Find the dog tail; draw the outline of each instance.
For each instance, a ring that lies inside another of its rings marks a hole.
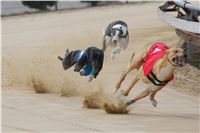
[[[129,62],[129,66],[130,65],[133,58],[135,54],[135,52],[133,52],[131,58]]]
[[[62,59],[59,55],[58,58],[58,59],[62,61],[63,61],[63,57]]]

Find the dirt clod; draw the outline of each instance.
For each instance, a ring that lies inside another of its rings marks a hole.
[[[129,112],[129,110],[128,110],[126,105],[122,104],[121,103],[116,105],[112,103],[105,103],[103,107],[106,112],[110,114],[128,114]]]

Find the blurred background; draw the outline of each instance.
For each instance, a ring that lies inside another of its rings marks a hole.
[[[133,3],[133,0],[132,2],[124,1],[1,1],[1,15],[3,16],[20,14],[29,13],[34,13],[44,11],[51,11],[69,9],[78,9],[82,8],[100,6],[104,6],[114,4],[120,4]],[[135,3],[140,3],[143,1],[135,1]]]

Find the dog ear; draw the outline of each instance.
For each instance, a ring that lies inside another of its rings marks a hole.
[[[164,52],[167,54],[171,52],[170,51],[172,50],[168,49]]]
[[[68,54],[69,53],[69,49],[66,49],[66,53]]]
[[[62,61],[63,61],[63,58],[59,56],[58,55],[58,59]]]

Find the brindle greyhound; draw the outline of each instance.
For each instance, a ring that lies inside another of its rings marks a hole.
[[[75,65],[75,67],[74,71],[76,72],[80,72],[80,75],[83,76],[89,76],[90,74],[89,83],[94,77],[95,79],[101,70],[103,66],[104,56],[104,54],[102,50],[95,47],[90,47],[85,50],[77,50],[69,52],[69,49],[66,50],[66,53],[64,58],[61,58],[59,55],[58,57],[62,62],[64,70],[66,70]]]

